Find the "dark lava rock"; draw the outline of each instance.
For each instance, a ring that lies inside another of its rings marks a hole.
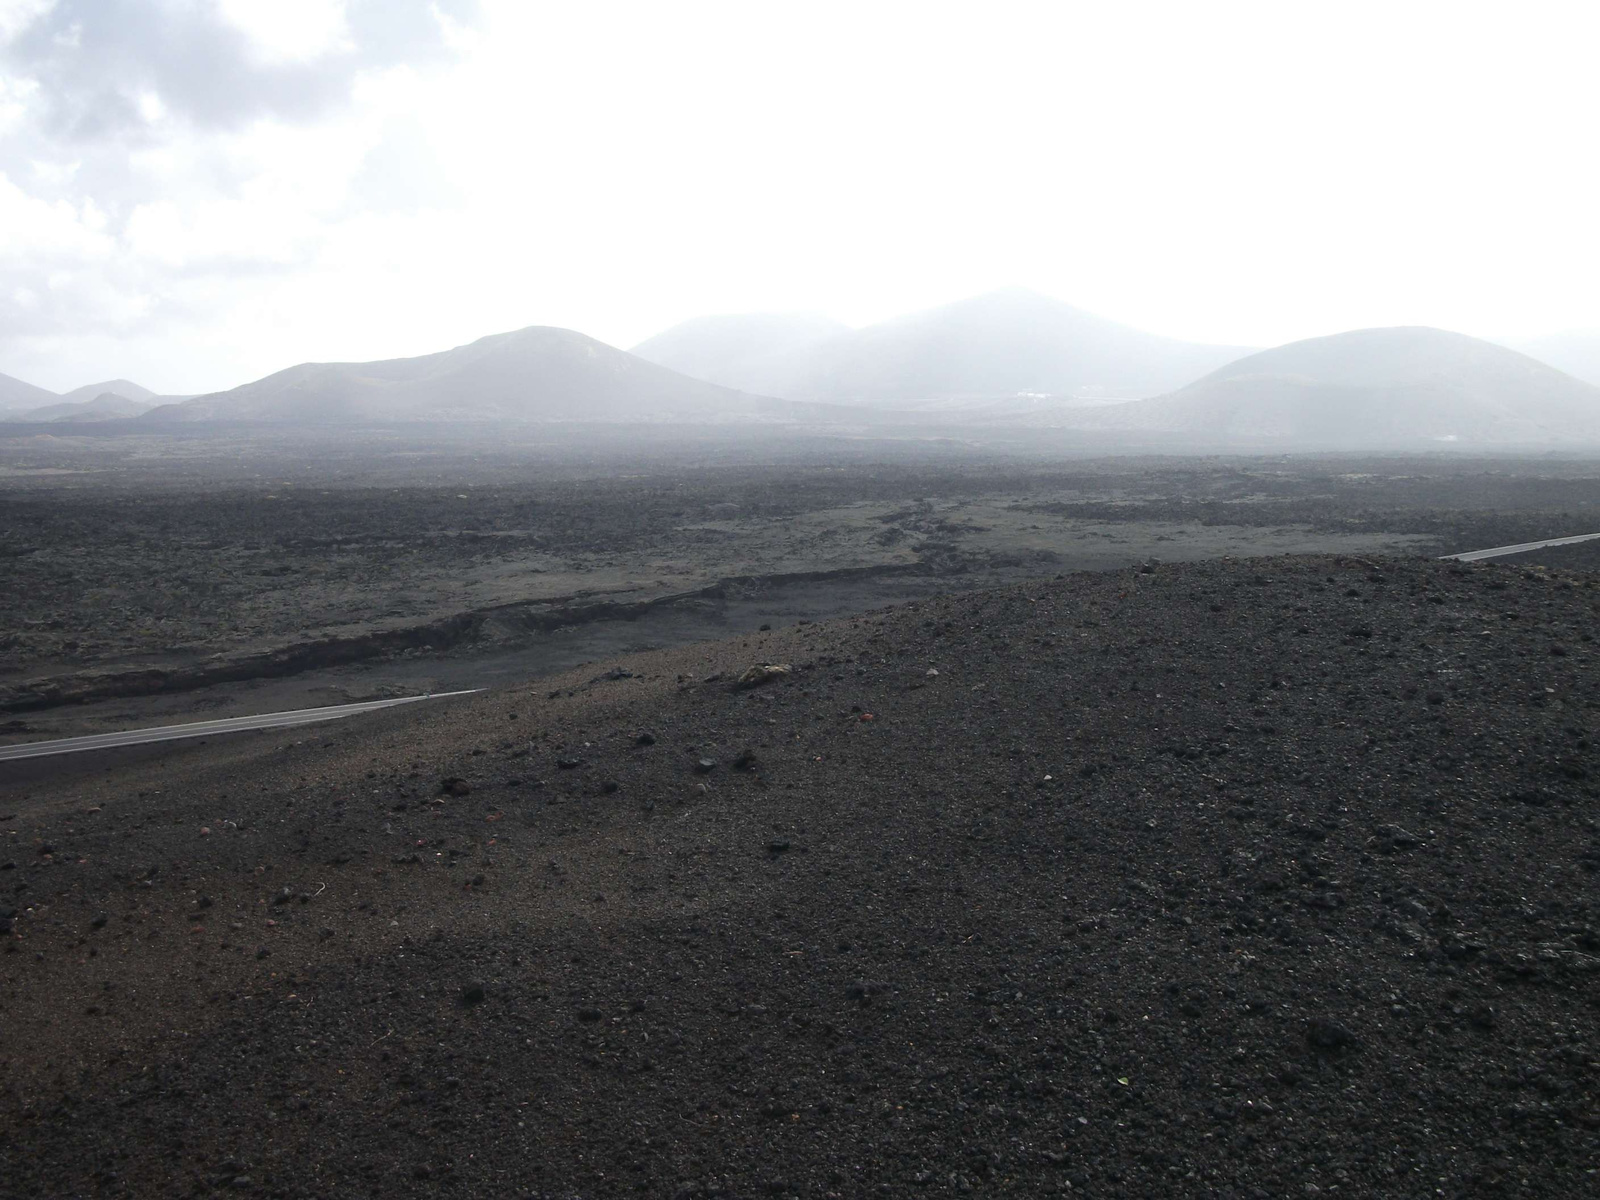
[[[617,781],[608,779],[601,784],[601,791],[608,795],[617,793],[620,789],[620,785]]]
[[[753,770],[759,765],[759,761],[753,749],[745,748],[734,760],[732,765],[736,770],[745,771]]]
[[[1440,948],[1450,960],[1458,962],[1473,959],[1483,953],[1487,948],[1482,942],[1470,941],[1454,935],[1449,935],[1440,939]]]
[[[448,777],[440,781],[439,791],[443,794],[455,796],[464,796],[470,794],[472,785],[466,780],[459,777]]]
[[[107,924],[109,919],[108,914],[102,912],[96,914],[90,921],[91,928],[96,929],[104,928]]]
[[[580,758],[560,758],[556,760],[556,767],[561,770],[574,770],[585,766],[585,760]]]
[[[602,1013],[598,1008],[590,1007],[579,1008],[577,1015],[578,1021],[585,1023],[594,1023],[602,1020]]]
[[[1421,839],[1401,826],[1394,824],[1383,824],[1376,829],[1376,836],[1392,848],[1400,850],[1407,850],[1412,849],[1421,844]]]
[[[634,739],[634,745],[643,747],[655,745],[657,739],[652,733],[646,732],[642,732]]]
[[[482,1003],[486,997],[484,982],[477,980],[467,982],[462,986],[460,994],[461,1001],[464,1005],[471,1006]]]
[[[1314,1018],[1307,1022],[1306,1031],[1306,1039],[1313,1047],[1324,1050],[1335,1050],[1353,1046],[1356,1040],[1353,1032],[1343,1024],[1326,1018]]]
[[[1425,923],[1431,920],[1433,915],[1426,906],[1411,898],[1406,898],[1399,901],[1395,906],[1396,910],[1414,920]]]

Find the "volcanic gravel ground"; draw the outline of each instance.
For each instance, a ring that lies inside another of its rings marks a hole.
[[[61,766],[54,782],[19,770],[0,793],[0,907],[16,928],[0,959],[0,1194],[19,1195],[853,1196],[995,1192],[1131,1196],[1588,1196],[1600,1193],[1600,916],[1597,911],[1595,584],[1587,577],[1427,562],[1301,558],[1164,567],[1066,578],[591,667],[538,687],[382,714],[323,731],[231,740],[114,767]],[[793,664],[794,671],[741,691],[734,677],[757,662]]]

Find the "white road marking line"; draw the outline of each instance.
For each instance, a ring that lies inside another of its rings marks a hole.
[[[1440,561],[1451,560],[1467,562],[1502,556],[1549,547],[1580,543],[1600,538],[1600,532],[1498,547],[1443,556]]]
[[[364,712],[425,700],[473,694],[485,689],[468,689],[456,691],[250,716],[219,719],[167,726],[38,742],[0,746],[0,761],[27,758],[199,737],[225,733],[295,726],[342,718]]]

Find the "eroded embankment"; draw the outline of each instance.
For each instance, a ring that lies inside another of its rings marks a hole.
[[[387,658],[410,651],[440,652],[467,647],[484,639],[491,622],[499,634],[530,636],[604,622],[633,621],[655,611],[690,602],[723,600],[735,592],[790,585],[933,573],[936,567],[921,561],[768,575],[727,576],[705,587],[638,600],[591,600],[578,595],[490,606],[401,627],[306,641],[259,652],[170,667],[145,666],[114,670],[93,670],[38,678],[0,687],[0,712],[34,712],[73,704],[192,691],[214,685],[291,676],[311,671]]]

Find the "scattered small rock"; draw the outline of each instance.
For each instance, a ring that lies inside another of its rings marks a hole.
[[[736,681],[736,687],[742,689],[757,687],[769,681],[787,676],[792,672],[792,666],[788,664],[757,664],[747,669]]]

